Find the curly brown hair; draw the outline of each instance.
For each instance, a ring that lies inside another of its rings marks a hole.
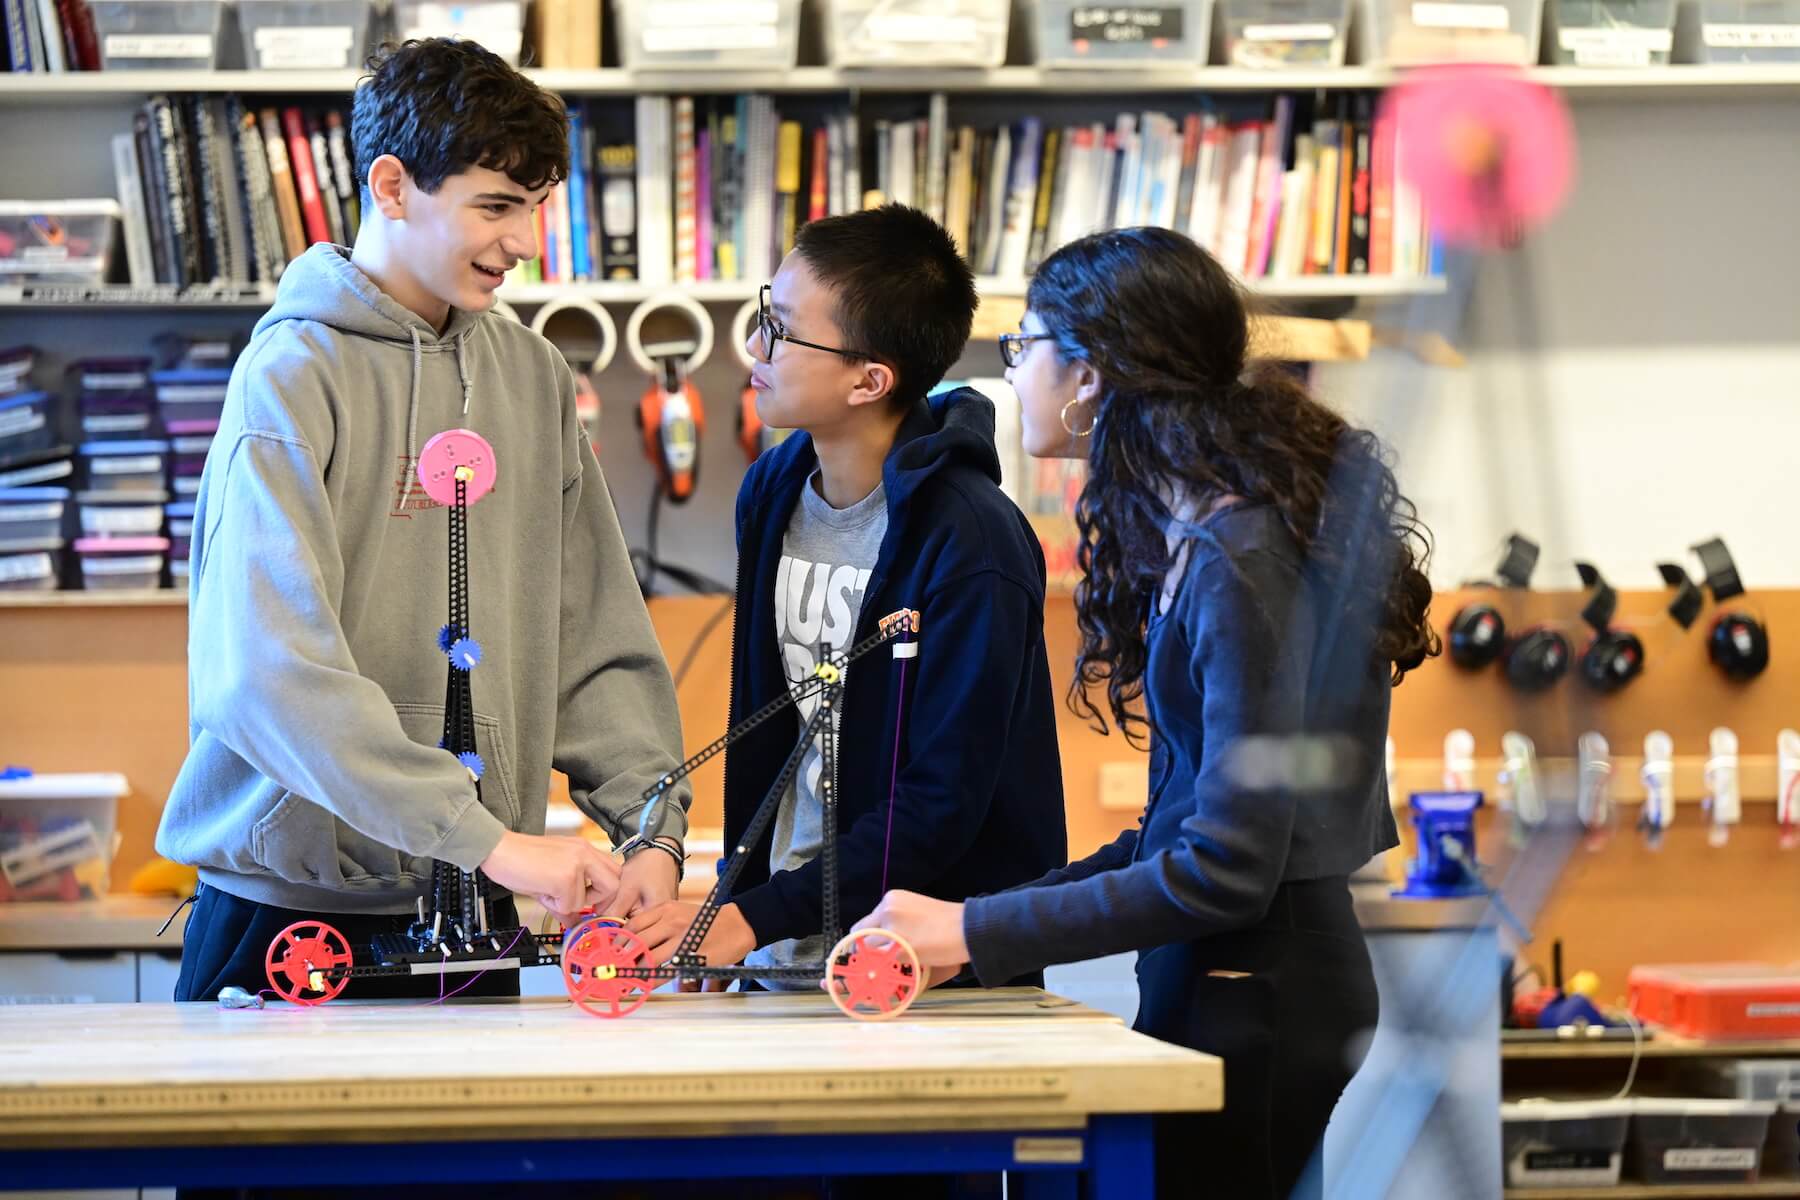
[[[1145,614],[1172,561],[1165,531],[1179,524],[1164,498],[1176,491],[1203,502],[1232,495],[1271,507],[1308,560],[1308,571],[1343,601],[1340,611],[1363,614],[1372,652],[1395,682],[1442,648],[1429,620],[1429,533],[1399,489],[1387,453],[1373,433],[1349,425],[1278,364],[1249,362],[1249,308],[1240,286],[1208,252],[1179,233],[1159,228],[1130,228],[1087,236],[1056,251],[1035,272],[1026,299],[1064,360],[1084,360],[1099,373],[1102,390],[1088,457],[1089,476],[1075,506],[1082,580],[1074,591],[1080,644],[1067,704],[1105,733],[1108,719],[1088,692],[1104,684],[1107,710],[1134,745],[1149,724],[1139,709],[1147,660]]]

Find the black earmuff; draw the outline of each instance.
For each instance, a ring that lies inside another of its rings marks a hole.
[[[1756,678],[1768,667],[1770,655],[1768,634],[1755,618],[1741,611],[1730,611],[1715,620],[1708,638],[1708,652],[1710,660],[1729,678],[1736,681],[1746,681]]]
[[[1580,673],[1585,684],[1597,692],[1608,694],[1618,691],[1642,673],[1646,654],[1641,640],[1629,631],[1612,628],[1610,624],[1617,608],[1617,593],[1591,564],[1577,561],[1576,568],[1584,586],[1593,589],[1594,593],[1581,613],[1582,618],[1594,631],[1594,636],[1581,656]]]
[[[1566,637],[1555,629],[1536,626],[1508,643],[1503,656],[1503,667],[1509,683],[1522,692],[1537,692],[1546,690],[1559,681],[1568,670],[1573,651]]]
[[[1505,623],[1500,613],[1491,605],[1477,604],[1464,607],[1455,614],[1450,623],[1448,641],[1450,659],[1458,666],[1472,670],[1485,667],[1499,658],[1505,647]]]

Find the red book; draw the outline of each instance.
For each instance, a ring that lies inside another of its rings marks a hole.
[[[290,165],[296,181],[308,244],[330,241],[330,230],[320,195],[308,137],[301,112],[297,107],[288,107],[283,112],[283,126],[289,146]]]
[[[809,220],[819,220],[828,215],[829,150],[828,129],[822,125],[814,130],[812,150]]]

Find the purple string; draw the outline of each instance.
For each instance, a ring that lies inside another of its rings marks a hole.
[[[440,994],[436,1000],[423,1002],[420,1006],[430,1006],[442,1003],[448,999],[454,997],[471,986],[490,971],[493,967],[484,967],[456,989],[445,994],[444,989],[445,973],[439,972]],[[522,925],[516,931],[513,939],[500,954],[498,958],[503,959],[509,955],[525,933],[525,929]]]
[[[889,858],[891,850],[895,796],[897,789],[897,772],[904,721],[904,707],[909,659],[901,658],[900,684],[889,795],[886,838],[884,848],[881,892],[884,897],[887,891]]]

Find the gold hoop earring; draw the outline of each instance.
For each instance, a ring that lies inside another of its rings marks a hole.
[[[1061,424],[1070,437],[1079,439],[1090,435],[1093,431],[1097,422],[1097,414],[1092,415],[1086,428],[1078,430],[1070,425],[1069,414],[1070,409],[1080,403],[1079,399],[1073,399],[1062,407],[1060,415]]]

